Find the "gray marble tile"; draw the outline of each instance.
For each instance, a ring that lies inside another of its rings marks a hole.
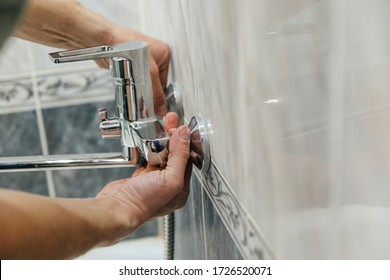
[[[127,237],[126,236],[125,240],[132,239],[141,238],[151,236],[157,236],[158,234],[158,224],[157,220],[151,220],[143,225],[137,230]]]
[[[201,186],[196,176],[192,176],[190,194],[187,202],[183,209],[175,211],[175,238],[174,259],[205,259],[203,227],[201,191],[202,192]]]
[[[41,148],[38,127],[36,119],[36,115],[34,111],[30,111],[26,112],[0,115],[0,129],[1,133],[0,138],[0,156],[10,156],[33,155],[39,155],[42,153]]]
[[[12,173],[0,173],[0,188],[4,188],[23,191],[31,193],[43,195],[48,196],[48,189],[47,184],[46,177],[44,172],[14,172]]]
[[[28,112],[0,115],[0,157],[31,155],[41,155],[41,148],[38,129],[35,112],[30,111]],[[22,173],[0,173],[0,187],[21,190],[44,195],[48,194],[46,179],[44,172],[24,172]]]
[[[231,260],[238,259],[242,259],[242,257],[230,235],[207,195],[205,191],[203,194],[204,220],[205,226],[205,233],[206,253],[207,259],[214,260],[222,259]]]
[[[114,101],[111,102],[101,102],[81,105],[77,105],[58,108],[44,109],[43,113],[49,151],[50,154],[74,154],[105,152],[121,152],[122,148],[119,139],[102,139],[98,127],[98,108],[107,108],[111,114],[115,114],[114,105]]]
[[[102,169],[91,169],[69,170],[54,171],[53,174],[57,197],[65,197],[80,198],[93,197],[107,184],[115,180],[126,178],[131,176],[133,169],[125,168],[110,168],[108,169],[104,168]]]

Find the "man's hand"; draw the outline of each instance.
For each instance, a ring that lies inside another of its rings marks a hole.
[[[189,160],[190,138],[189,130],[187,126],[182,126],[176,129],[178,122],[178,118],[176,114],[172,113],[168,113],[166,117],[166,129],[172,133],[169,143],[169,152],[167,166],[163,169],[151,164],[139,167],[130,179],[125,179],[112,182],[105,186],[103,190],[97,195],[97,199],[101,198],[105,199],[109,198],[116,202],[115,205],[122,207],[123,213],[128,213],[129,230],[133,230],[152,218],[164,215],[176,209],[183,207],[188,197],[190,180],[192,169],[192,164]]]

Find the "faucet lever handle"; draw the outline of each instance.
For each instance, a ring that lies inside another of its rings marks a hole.
[[[109,46],[99,46],[95,47],[86,48],[71,50],[55,52],[49,54],[50,59],[56,64],[60,63],[69,62],[89,60],[104,58],[109,57],[108,52],[113,50],[113,48]]]
[[[101,46],[62,51],[51,53],[49,55],[50,59],[55,63],[60,63],[100,59],[105,58],[109,58],[122,57],[129,60],[133,61],[135,64],[138,59],[138,64],[143,66],[144,69],[146,65],[149,71],[149,48],[148,43],[141,41],[132,41],[117,45],[113,47],[109,46]]]

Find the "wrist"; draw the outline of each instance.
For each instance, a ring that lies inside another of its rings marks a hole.
[[[123,238],[127,236],[136,230],[141,224],[138,219],[134,216],[132,212],[128,209],[120,202],[114,197],[110,195],[98,195],[97,197],[92,199],[97,208],[96,212],[102,222],[100,224],[98,230],[102,234],[100,239],[101,239],[100,245],[104,245],[105,246],[109,245],[114,244]]]

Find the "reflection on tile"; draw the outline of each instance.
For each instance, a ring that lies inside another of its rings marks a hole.
[[[213,260],[222,259],[230,260],[239,259],[243,259],[235,244],[226,228],[218,214],[215,209],[211,201],[208,197],[206,191],[203,194],[204,219],[205,227],[205,235],[206,253],[207,259]]]
[[[174,259],[205,259],[204,242],[204,235],[202,216],[202,206],[201,193],[202,191],[201,186],[196,176],[192,176],[191,181],[190,192],[187,203],[182,209],[175,211],[175,234]]]

